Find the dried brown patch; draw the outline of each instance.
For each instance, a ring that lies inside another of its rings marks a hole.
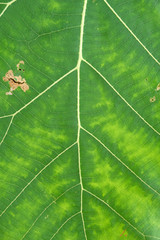
[[[30,87],[26,84],[28,83],[25,83],[20,86],[23,91],[26,92],[29,88]]]
[[[14,78],[14,75],[12,70],[9,70],[6,74],[4,78],[3,76],[3,80],[6,81],[4,82],[9,81],[10,78]]]
[[[155,102],[156,101],[156,97],[154,95],[151,99],[150,97],[150,102]]]
[[[12,95],[12,91],[13,91],[19,87],[25,92],[29,89],[29,87],[27,83],[26,82],[25,78],[21,78],[23,77],[21,75],[17,76],[14,76],[14,74],[12,70],[9,70],[3,78],[3,81],[7,82],[8,80],[10,87],[10,92],[7,92],[6,95]],[[19,70],[19,66],[20,64],[24,64],[24,61],[20,61],[17,65],[17,69]]]

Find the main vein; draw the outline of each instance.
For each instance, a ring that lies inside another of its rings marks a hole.
[[[81,25],[80,36],[79,51],[79,55],[77,65],[77,115],[78,129],[77,136],[78,154],[78,160],[79,170],[79,174],[81,189],[81,207],[80,211],[82,220],[83,227],[85,238],[87,240],[87,238],[85,226],[83,214],[83,189],[82,174],[81,169],[80,152],[80,131],[81,127],[80,114],[80,70],[81,64],[83,57],[82,58],[83,42],[84,30],[85,18],[87,6],[87,0],[84,0],[83,10],[82,14]]]

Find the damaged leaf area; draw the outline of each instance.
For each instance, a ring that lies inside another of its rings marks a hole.
[[[19,87],[25,92],[30,89],[29,88],[29,87],[27,83],[26,82],[25,78],[21,78],[23,77],[21,75],[17,76],[14,75],[13,70],[9,70],[5,75],[3,78],[4,83],[5,82],[9,82],[10,90],[9,92],[6,92],[6,95],[12,95],[12,92],[18,88]],[[19,68],[20,64],[24,64],[24,61],[20,61],[17,65],[17,70],[22,70]]]
[[[160,82],[157,86],[157,89],[155,90],[159,91],[160,89]]]
[[[23,64],[24,66],[24,61],[21,60],[16,66],[17,66],[17,70],[21,70],[20,71],[23,69],[19,68],[21,67],[19,66]],[[24,72],[24,69],[23,70]]]
[[[155,102],[156,101],[156,97],[154,95],[151,99],[150,97],[150,102]]]

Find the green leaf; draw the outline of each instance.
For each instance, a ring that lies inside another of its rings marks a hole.
[[[156,0],[132,0],[128,1],[108,0],[50,0],[46,1],[16,0],[0,2],[0,100],[0,240],[107,240],[127,239],[132,240],[153,240],[160,239],[160,187],[159,183],[160,169],[160,95],[157,87],[160,82],[160,64],[159,39],[160,3]],[[9,84],[2,79],[10,69],[14,72],[14,76],[22,76],[30,88],[25,92],[19,87],[13,91],[11,96],[5,94],[11,90]],[[24,61],[24,71],[19,70],[16,66],[20,61]]]

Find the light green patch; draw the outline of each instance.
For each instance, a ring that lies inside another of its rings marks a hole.
[[[159,70],[158,65],[123,25],[103,1],[96,5],[91,2],[90,3],[86,20],[89,26],[85,28],[85,34],[90,36],[84,41],[84,59],[91,59],[90,63],[95,67],[128,102],[133,108],[157,130],[160,130],[159,119],[159,107],[160,99],[158,95],[154,107],[149,104],[150,97],[154,96],[156,87],[159,81]],[[148,28],[146,27],[148,22],[146,17],[147,13],[145,13],[145,20],[147,23],[145,26],[145,31],[141,31],[143,28],[140,16],[137,17],[136,6],[143,3],[138,3],[133,0],[130,4],[121,4],[125,6],[120,8],[120,4],[116,1],[110,4],[119,10],[120,16],[122,11],[123,18],[129,22],[129,26],[133,26],[132,30],[136,28],[136,31],[139,30],[140,41],[141,37]],[[132,6],[137,24],[134,25],[135,21],[133,21],[132,14],[128,16],[124,13],[128,12],[130,7]],[[154,20],[153,25],[149,24],[151,30],[152,27],[152,32],[148,31],[151,37],[157,24]],[[100,27],[104,22],[104,18],[108,27],[106,30]],[[147,12],[149,9],[149,5],[153,10],[153,0],[152,3],[145,3],[147,6]],[[94,49],[94,55],[89,50],[90,48]],[[155,42],[155,50],[159,45]],[[113,61],[111,61],[114,55],[117,54]],[[148,85],[146,85],[146,79],[148,79]],[[142,10],[139,6],[139,12]],[[99,16],[99,12],[103,13]],[[137,28],[134,26],[138,26],[142,26]],[[148,12],[148,15],[152,13]]]
[[[159,144],[159,140],[157,143],[157,137],[153,130],[148,127],[127,105],[102,78],[95,73],[87,66],[83,65],[82,77],[84,73],[90,75],[90,81],[92,81],[92,91],[90,91],[90,87],[86,84],[85,80],[81,85],[82,89],[87,94],[87,98],[88,106],[82,105],[82,126],[84,127],[92,133],[99,139],[119,158],[138,175],[145,181],[146,180],[151,186],[157,190],[158,186],[157,182],[159,174],[159,162],[158,158],[160,145]],[[143,175],[141,175],[141,169],[145,170],[144,171]],[[82,95],[81,102],[85,101]],[[148,146],[146,148],[146,142],[149,142]],[[157,167],[155,170],[155,165]],[[123,112],[123,115],[120,113]]]
[[[41,22],[42,26],[43,27],[45,27],[43,28],[48,27],[52,24],[53,25],[54,24],[55,25],[59,25],[59,21],[54,21],[54,23],[52,19],[44,19],[42,23]]]
[[[85,202],[88,198],[88,208],[86,212],[85,210],[85,214],[84,216],[86,220],[86,225],[87,235],[89,239],[97,239],[102,240],[107,239],[107,238],[112,240],[122,238],[120,239],[125,239],[123,234],[122,234],[126,229],[125,234],[130,240],[139,239],[143,239],[143,237],[138,233],[124,221],[109,208],[102,203],[85,193]],[[90,213],[88,216],[87,211]]]
[[[41,188],[45,189],[45,192],[49,195],[55,198],[61,193],[59,192],[64,190],[62,189],[66,189],[70,186],[74,186],[77,182],[78,184],[78,179],[76,175],[78,169],[73,169],[72,171],[70,170],[72,166],[76,167],[77,166],[76,162],[74,163],[72,159],[71,161],[72,157],[78,158],[77,157],[75,152],[76,148],[74,147],[73,151],[72,149],[67,153],[63,155],[58,160],[55,160],[48,169],[47,168],[40,177],[40,181],[38,182],[38,186]],[[71,171],[74,175],[75,173],[75,177],[70,177]],[[65,162],[64,160],[65,158]]]
[[[52,2],[54,1],[51,2],[51,1],[47,4],[48,6],[48,10],[52,11],[57,10],[61,10],[61,4],[57,1]]]
[[[46,73],[47,71],[49,74],[53,74],[55,70],[51,67],[49,66],[45,66]]]
[[[87,158],[88,172],[84,172],[85,187],[95,193],[103,199],[115,209],[119,213],[126,219],[130,222],[138,229],[143,232],[147,229],[148,222],[152,229],[157,229],[157,224],[159,217],[159,213],[157,213],[157,206],[159,205],[159,201],[160,200],[156,199],[157,194],[153,191],[152,191],[134,175],[121,163],[98,143],[90,137],[83,133],[81,135],[82,137],[81,142],[83,151],[82,158],[83,165]],[[87,150],[84,150],[83,144],[84,138],[86,141]],[[146,188],[150,191],[146,194]],[[145,221],[142,219],[147,219],[149,220]],[[82,164],[82,170],[84,167]],[[149,231],[149,229],[146,230]]]
[[[79,187],[75,187],[70,190],[60,197],[56,202],[56,203],[51,204],[44,212],[37,221],[34,226],[35,227],[31,229],[27,235],[28,240],[29,239],[33,239],[37,240],[40,238],[45,238],[46,234],[46,230],[47,228],[47,233],[49,238],[51,238],[62,225],[65,221],[80,210],[80,206],[77,200],[80,196],[80,189]],[[56,236],[56,238],[62,235],[66,236],[65,232],[66,226],[68,230],[68,225],[69,223],[69,227],[72,222],[73,221],[69,221]],[[76,227],[81,228],[81,226],[77,226],[77,224],[81,221],[75,217],[76,221]],[[73,229],[71,224],[71,230]],[[72,232],[68,232],[69,235]],[[36,235],[35,233],[36,230]],[[62,239],[64,238],[59,238]]]

